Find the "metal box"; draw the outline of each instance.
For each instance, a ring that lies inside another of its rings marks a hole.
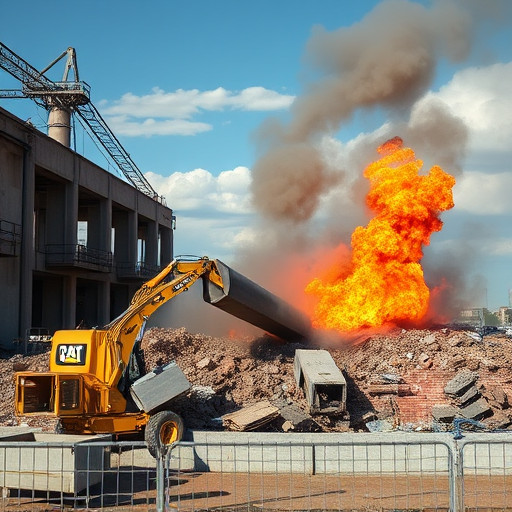
[[[133,383],[130,389],[131,395],[140,410],[151,413],[166,409],[169,404],[173,399],[186,392],[190,389],[191,385],[182,371],[174,361],[165,366],[160,367],[145,375]]]
[[[294,375],[298,386],[304,390],[305,396],[309,406],[309,412],[312,414],[343,414],[346,410],[346,404],[347,388],[346,381],[342,373],[335,363],[330,354],[325,350],[313,350],[297,349],[295,353],[294,364]]]

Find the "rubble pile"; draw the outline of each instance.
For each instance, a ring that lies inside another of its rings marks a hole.
[[[178,329],[152,328],[146,332],[142,342],[147,371],[175,360],[193,386],[189,393],[176,399],[173,407],[190,429],[230,429],[228,420],[253,418],[235,414],[245,408],[269,412],[269,422],[257,423],[257,430],[276,431],[314,431],[435,430],[450,429],[454,418],[460,417],[482,422],[487,428],[509,428],[512,422],[512,339],[498,332],[482,338],[473,332],[446,329],[432,330],[395,330],[386,334],[372,335],[356,344],[343,344],[325,347],[345,376],[347,383],[347,405],[349,419],[326,415],[310,416],[304,394],[295,381],[293,365],[296,348],[316,349],[321,347],[297,343],[282,343],[268,336],[246,339],[215,338]],[[20,370],[48,370],[48,353],[24,357],[19,355],[0,360],[0,425],[19,424],[13,414],[14,390],[12,372]],[[53,420],[41,418],[22,418],[31,426],[39,426],[49,430],[54,428]]]

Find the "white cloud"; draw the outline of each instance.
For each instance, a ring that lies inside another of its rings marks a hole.
[[[211,125],[190,120],[205,111],[239,110],[252,111],[274,111],[288,108],[294,100],[294,96],[281,94],[263,87],[256,86],[247,88],[237,92],[229,91],[221,87],[213,90],[201,91],[197,89],[187,90],[179,89],[173,92],[166,92],[159,88],[154,88],[150,94],[139,96],[132,93],[126,93],[120,99],[110,103],[105,101],[101,101],[102,111],[115,132],[125,136],[178,135],[193,135],[212,129]]]
[[[197,169],[187,172],[176,172],[167,177],[150,172],[145,175],[160,195],[164,196],[170,207],[176,211],[184,213],[189,216],[210,218],[213,212],[245,216],[252,213],[249,194],[250,172],[248,168],[240,166],[232,170],[224,171],[217,176],[204,169]]]
[[[151,172],[144,174],[160,196],[164,196],[168,205],[173,209],[177,217],[177,228],[175,234],[175,254],[193,254],[197,256],[205,255],[229,261],[238,247],[243,247],[252,234],[249,225],[253,224],[253,212],[249,197],[250,169],[240,166],[232,170],[223,171],[217,176],[204,169],[197,169],[187,172],[176,172],[167,177]]]
[[[217,176],[204,169],[173,173],[168,178],[151,172],[146,175],[159,194],[164,196],[177,215],[178,225],[175,235],[175,254],[190,253],[229,260],[240,248],[256,243],[261,235],[251,203],[249,189],[252,174],[246,166],[224,171]],[[428,93],[422,102],[437,96],[448,105],[454,115],[464,118],[472,135],[470,145],[478,151],[490,153],[495,150],[509,151],[512,138],[512,96],[504,85],[512,80],[512,65],[499,65],[486,68],[473,68],[459,72],[438,94]],[[360,134],[344,144],[327,136],[320,142],[321,150],[328,167],[345,171],[345,178],[338,188],[323,198],[315,220],[320,227],[325,228],[327,219],[342,219],[333,236],[349,234],[355,225],[364,223],[364,203],[365,183],[361,176],[364,166],[376,156],[375,148],[395,125],[385,124],[373,132]],[[458,177],[454,191],[455,211],[476,216],[503,216],[512,214],[510,195],[512,188],[512,172],[492,172],[481,166],[478,171],[465,171]],[[150,96],[169,115],[174,111],[175,119],[195,125],[189,118],[201,110],[257,107],[270,108],[274,99],[279,106],[279,95],[260,88],[248,88],[236,95],[220,88],[213,91],[178,91],[175,95],[157,90]],[[504,230],[493,224],[497,235],[486,241],[486,254],[495,256],[510,255],[512,251],[512,241]],[[134,97],[128,99],[139,106],[139,119],[126,118],[134,124],[152,111]],[[449,240],[436,242],[439,247],[452,243],[455,247],[461,243],[460,234],[447,233]],[[155,122],[164,124],[173,120],[165,119]],[[468,157],[473,160],[476,154],[469,151]],[[467,168],[475,168],[474,160]],[[451,229],[447,222],[444,231]],[[478,240],[473,241],[478,248]]]
[[[194,135],[208,131],[212,129],[211,124],[197,122],[193,122],[183,119],[156,120],[152,118],[145,119],[144,121],[135,121],[128,118],[128,116],[123,115],[108,118],[109,125],[114,132],[120,135],[131,136],[144,136],[148,137],[154,135]]]
[[[512,256],[512,238],[498,238],[500,239],[493,240],[490,244],[486,245],[486,250],[491,254],[497,256]]]
[[[454,201],[456,210],[463,210],[469,213],[479,215],[503,215],[512,213],[512,202],[511,198],[512,184],[512,173],[507,172],[492,174],[481,172],[465,172],[458,180],[454,190]]]
[[[491,151],[510,150],[510,142],[512,138],[512,94],[510,86],[512,82],[512,62],[508,63],[500,63],[485,67],[472,67],[458,72],[448,84],[442,87],[436,95],[449,105],[454,114],[462,118],[470,129],[471,145],[472,149],[477,150]]]

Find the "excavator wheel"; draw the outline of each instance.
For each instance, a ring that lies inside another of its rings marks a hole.
[[[184,426],[182,418],[172,411],[160,411],[150,417],[145,429],[145,439],[149,452],[154,458],[158,458],[163,452],[166,446],[178,441],[181,439],[184,431]]]

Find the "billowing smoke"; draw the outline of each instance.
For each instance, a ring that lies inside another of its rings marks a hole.
[[[255,206],[264,216],[279,221],[304,222],[313,216],[323,196],[337,183],[342,182],[347,169],[330,169],[323,159],[319,146],[322,137],[336,133],[342,122],[348,120],[358,109],[383,108],[393,117],[397,119],[406,114],[431,84],[438,58],[461,60],[468,56],[471,38],[471,19],[467,13],[448,2],[439,3],[430,10],[421,5],[403,0],[388,0],[378,5],[360,23],[328,33],[323,27],[316,27],[307,45],[306,56],[317,78],[293,104],[289,126],[266,123],[260,131],[260,140],[264,153],[253,168],[252,194]],[[411,119],[409,129],[415,141],[421,143],[428,149],[441,138],[439,126],[450,124],[449,112],[438,105],[425,105],[418,119]],[[460,122],[457,131],[445,130],[447,137],[442,137],[441,151],[449,163],[454,164],[462,150],[465,136]],[[407,134],[400,133],[408,145]]]
[[[399,134],[424,162],[425,173],[434,163],[455,176],[460,175],[469,131],[462,120],[454,116],[447,105],[429,93],[438,63],[442,58],[458,63],[469,56],[474,36],[474,19],[463,2],[440,1],[430,8],[404,0],[388,0],[381,3],[357,24],[330,32],[321,27],[315,27],[307,44],[305,58],[311,79],[292,106],[287,124],[271,119],[264,123],[256,135],[260,156],[252,170],[253,179],[251,187],[253,202],[264,224],[254,245],[246,247],[238,263],[252,278],[303,309],[308,310],[303,288],[318,271],[317,262],[325,262],[334,256],[342,270],[350,261],[350,236],[354,228],[367,222],[368,216],[364,199],[368,190],[368,182],[362,175],[364,168],[376,158],[376,148],[387,139]],[[463,284],[464,261],[459,259],[457,269],[443,265],[444,256],[438,251],[439,260],[425,269],[427,282],[438,289],[436,304],[449,310],[461,305],[460,294],[468,287]],[[336,139],[337,132],[354,116],[366,112],[384,116],[388,120],[378,130],[360,135],[346,145]],[[440,275],[455,283],[451,288],[440,287]],[[263,269],[258,269],[259,262],[266,262]]]

